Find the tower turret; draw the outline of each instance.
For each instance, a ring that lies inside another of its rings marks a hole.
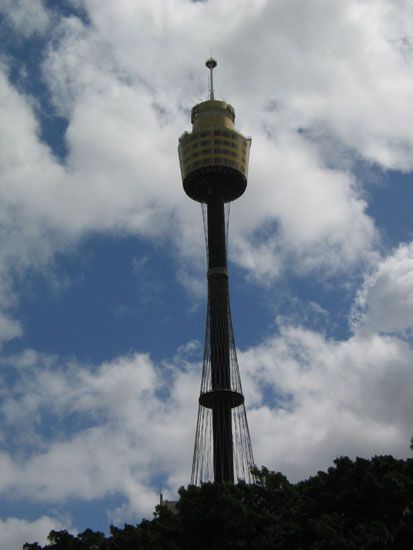
[[[217,63],[211,58],[205,63],[210,70],[210,92],[209,99],[194,106],[191,112],[192,132],[184,132],[180,138],[178,150],[184,189],[189,197],[199,202],[206,202],[209,194],[218,184],[225,202],[230,202],[242,195],[247,185],[248,165],[251,140],[235,130],[234,126],[235,114],[234,108],[226,102],[214,99],[213,78],[213,69]]]
[[[214,98],[213,71],[217,64],[211,57],[205,64],[210,69],[209,99],[194,106],[191,113],[192,133],[185,132],[180,138],[178,147],[184,190],[191,199],[202,203],[207,212],[204,217],[208,262],[208,305],[206,338],[191,482],[196,484],[211,479],[218,481],[233,481],[240,478],[250,481],[253,458],[233,334],[229,297],[229,287],[227,263],[227,246],[225,204],[238,198],[246,190],[249,153],[251,141],[234,129],[235,112],[232,105]]]

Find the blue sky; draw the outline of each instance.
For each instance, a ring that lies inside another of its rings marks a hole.
[[[408,1],[239,0],[194,2],[183,0],[1,0],[0,5],[0,389],[0,521],[6,550],[32,539],[43,543],[50,528],[107,530],[110,523],[136,522],[152,515],[161,486],[168,499],[190,478],[205,321],[206,266],[201,209],[182,192],[177,153],[178,136],[190,127],[190,107],[207,96],[207,72],[203,64],[211,49],[218,62],[215,81],[216,94],[235,106],[237,129],[252,137],[249,182],[245,195],[231,205],[229,249],[233,321],[255,460],[297,481],[329,466],[336,455],[369,456],[379,452],[408,457],[413,409],[413,258],[412,175],[413,9]]]

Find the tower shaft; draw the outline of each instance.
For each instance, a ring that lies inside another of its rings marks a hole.
[[[211,364],[211,371],[213,402],[212,409],[213,445],[213,455],[214,477],[215,481],[234,481],[231,404],[227,398],[227,394],[231,389],[230,360],[230,336],[229,291],[227,265],[225,221],[224,201],[222,195],[217,191],[211,195],[207,203],[208,247],[208,283],[209,325]]]

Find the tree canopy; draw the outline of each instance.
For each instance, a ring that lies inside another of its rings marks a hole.
[[[76,536],[64,531],[52,531],[49,536],[49,543],[43,547],[37,543],[26,543],[23,550],[76,550],[205,549],[346,550],[377,550],[390,548],[408,550],[413,539],[413,459],[398,460],[390,456],[376,456],[371,459],[341,457],[336,459],[333,466],[302,482],[292,484],[280,473],[270,471],[265,468],[254,470],[256,483],[248,485],[244,483],[206,483],[199,487],[190,485],[179,490],[180,497],[176,514],[158,505],[152,520],[145,520],[135,526],[125,524],[123,528],[111,527],[109,536],[88,529]]]

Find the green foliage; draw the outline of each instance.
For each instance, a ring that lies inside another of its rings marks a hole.
[[[317,550],[376,550],[385,549],[408,550],[413,539],[413,459],[397,460],[390,456],[376,456],[369,460],[358,458],[354,461],[346,457],[339,457],[328,470],[297,484],[292,484],[280,473],[272,472],[264,468],[254,471],[256,482],[250,486],[244,483],[206,483],[199,487],[190,485],[181,489],[177,513],[173,514],[164,507],[157,506],[153,521],[144,520],[137,526],[125,525],[123,529],[112,526],[108,537],[89,529],[75,537],[65,531],[49,533],[49,544],[42,548],[38,543],[24,545],[24,550],[83,550],[192,549]]]

